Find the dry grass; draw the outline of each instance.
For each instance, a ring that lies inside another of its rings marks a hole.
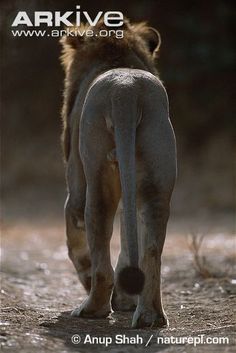
[[[234,254],[227,253],[225,256],[223,252],[218,254],[220,258],[218,258],[221,263],[218,268],[217,263],[211,263],[207,260],[207,256],[209,259],[209,254],[203,240],[207,239],[206,238],[206,233],[199,234],[194,232],[191,232],[188,241],[189,248],[193,257],[193,262],[197,273],[202,277],[208,279],[226,279],[230,278],[233,272],[233,269],[235,262]],[[223,260],[223,267],[222,264],[222,258]],[[204,248],[206,254],[204,254]],[[217,248],[216,251],[220,251]]]
[[[189,237],[188,242],[189,248],[193,256],[194,266],[198,274],[205,278],[215,277],[214,276],[214,275],[211,269],[210,269],[205,257],[202,252],[202,246],[204,238],[206,234],[201,234],[191,233]]]

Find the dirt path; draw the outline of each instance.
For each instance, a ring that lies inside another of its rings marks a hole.
[[[234,251],[234,239],[231,234],[214,233],[206,236],[203,246],[203,250],[208,253],[208,261],[220,277],[203,279],[196,273],[193,263],[193,256],[189,249],[186,234],[172,231],[175,227],[171,225],[165,248],[163,262],[163,300],[170,324],[168,328],[159,330],[148,329],[142,330],[134,330],[130,328],[131,313],[113,313],[109,319],[97,320],[90,320],[71,318],[70,311],[84,300],[85,294],[67,257],[64,235],[64,227],[62,223],[40,224],[36,222],[29,225],[20,224],[13,226],[5,226],[2,231],[3,235],[2,281],[1,292],[2,317],[1,332],[2,350],[8,352],[80,352],[161,352],[234,352],[235,317],[233,311],[235,307],[236,287],[232,271]],[[195,349],[192,344],[178,345],[157,343],[157,338],[183,337],[188,335],[205,338],[228,337],[229,344],[210,344],[198,345]],[[76,334],[80,335],[83,342],[87,334],[99,337],[110,337],[113,341],[107,348],[100,344],[72,344],[71,337]],[[116,334],[123,334],[127,337],[141,337],[142,343],[136,345],[128,344],[115,344]],[[117,233],[113,236],[112,251],[112,259],[114,264],[119,247]],[[145,346],[151,337],[150,345]]]

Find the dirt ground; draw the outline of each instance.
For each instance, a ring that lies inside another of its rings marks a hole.
[[[25,222],[6,222],[2,228],[2,258],[1,313],[2,317],[1,332],[2,351],[23,353],[38,352],[111,352],[115,353],[128,352],[233,352],[235,348],[234,336],[236,319],[234,315],[236,291],[236,285],[234,264],[235,248],[234,227],[218,227],[210,226],[201,246],[200,260],[206,262],[205,266],[210,273],[204,279],[195,268],[193,254],[189,247],[189,232],[195,229],[183,226],[182,222],[170,221],[163,257],[162,275],[163,279],[163,296],[164,306],[169,319],[169,327],[160,330],[150,329],[130,329],[132,313],[113,313],[108,319],[92,320],[73,318],[69,314],[85,297],[85,293],[67,256],[65,241],[63,220],[33,220]],[[229,338],[229,344],[203,344],[195,347],[191,344],[157,344],[157,337],[172,337],[190,336],[207,338],[225,337]],[[82,344],[87,334],[99,337],[112,337],[113,342],[107,347],[102,344]],[[140,336],[144,341],[140,344],[116,344],[115,339],[116,334],[123,334],[129,337]],[[112,261],[115,265],[119,248],[119,230],[116,226],[112,242]],[[81,335],[81,344],[72,344],[72,335]],[[145,346],[150,338],[150,345]]]

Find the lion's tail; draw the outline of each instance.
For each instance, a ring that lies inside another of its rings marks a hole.
[[[130,263],[127,267],[123,268],[118,275],[118,284],[126,293],[133,295],[141,293],[143,288],[145,279],[144,274],[139,267],[138,242],[137,227],[136,204],[136,179],[135,156],[135,144],[137,120],[137,104],[132,104],[128,106],[126,102],[123,105],[122,94],[119,101],[114,100],[112,112],[114,124],[115,139],[116,147],[116,153],[119,166],[124,214],[124,223]]]

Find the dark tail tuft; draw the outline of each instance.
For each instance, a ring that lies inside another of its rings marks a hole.
[[[123,290],[128,294],[131,295],[136,295],[141,293],[143,289],[144,286],[145,278],[143,271],[137,267],[131,266],[129,266],[124,268],[119,272],[118,277],[118,284],[121,288]]]

